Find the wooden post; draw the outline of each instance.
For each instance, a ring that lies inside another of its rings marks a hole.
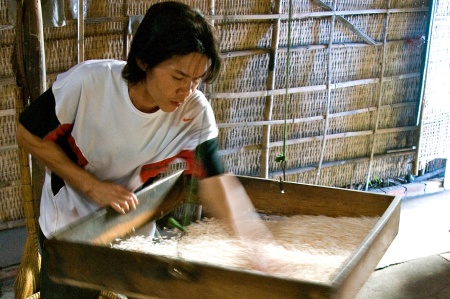
[[[43,26],[40,0],[25,1],[17,0],[16,34],[17,72],[18,84],[22,91],[21,93],[22,99],[18,101],[18,111],[28,103],[36,98],[46,90],[46,77],[44,43]],[[28,154],[19,149],[19,156],[21,168],[22,190],[23,199],[27,229],[27,239],[21,264],[15,282],[15,299],[27,298],[39,290],[39,277],[40,259],[37,246],[37,238],[38,228],[37,219],[39,215],[39,205],[42,187],[45,171],[42,164],[32,159],[32,171],[30,171],[29,158]],[[30,173],[32,175],[30,185]]]
[[[85,60],[84,49],[84,0],[78,0],[78,8],[77,29],[77,40],[78,40],[77,44],[78,54],[77,59],[78,63],[82,62]]]

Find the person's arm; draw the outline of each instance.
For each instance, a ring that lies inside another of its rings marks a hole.
[[[100,206],[105,206],[109,205],[115,210],[120,213],[124,213],[130,210],[136,208],[137,200],[136,196],[131,192],[119,185],[107,182],[100,181],[91,174],[73,162],[57,144],[52,141],[45,140],[30,133],[23,125],[19,124],[16,133],[18,145],[37,159],[71,186],[76,189],[88,198]]]
[[[55,112],[55,107],[56,103],[52,88],[50,88],[29,105],[19,116],[19,123],[16,134],[17,142],[23,149],[31,154],[58,176],[89,199],[100,206],[105,206],[109,205],[115,210],[122,213],[134,208],[137,203],[137,199],[135,195],[121,186],[106,182],[102,182],[78,165],[59,144],[52,140],[44,139],[49,133],[56,130],[60,124]]]
[[[202,203],[205,204],[210,213],[216,217],[223,219],[233,228],[236,235],[242,238],[268,238],[270,234],[256,212],[255,208],[242,185],[236,177],[230,174],[224,174],[224,168],[219,156],[218,151],[217,139],[212,139],[197,146],[196,155],[202,162],[203,167],[206,173],[206,178],[199,181],[199,198]]]
[[[217,137],[206,141],[197,146],[195,154],[197,160],[201,161],[202,167],[205,172],[205,176],[208,177],[219,175],[224,173],[224,167],[218,153],[218,144]]]

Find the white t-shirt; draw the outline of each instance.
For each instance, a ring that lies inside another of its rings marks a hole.
[[[56,103],[55,112],[60,125],[50,136],[63,132],[71,131],[69,142],[77,155],[79,164],[99,179],[113,182],[124,186],[131,191],[137,190],[146,180],[165,170],[166,166],[178,158],[185,158],[189,160],[194,157],[194,149],[203,142],[218,137],[218,131],[211,106],[204,95],[198,89],[174,112],[166,112],[159,110],[153,113],[144,113],[135,108],[129,97],[127,84],[120,75],[126,62],[113,60],[93,60],[78,64],[65,73],[59,75],[52,88]],[[47,170],[41,201],[41,213],[39,221],[43,233],[48,237],[61,228],[98,209],[98,206],[67,185],[66,185],[54,196],[51,186],[51,172]]]

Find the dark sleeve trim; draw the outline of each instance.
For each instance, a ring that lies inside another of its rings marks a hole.
[[[43,138],[50,132],[56,129],[60,124],[60,123],[56,115],[55,107],[56,105],[55,98],[51,88],[46,91],[28,106],[26,108],[19,116],[19,122],[31,133],[39,137]]]
[[[215,138],[204,142],[197,146],[195,154],[197,160],[200,160],[206,173],[206,177],[209,177],[225,173],[224,172],[224,167],[218,153],[218,143],[217,138]]]

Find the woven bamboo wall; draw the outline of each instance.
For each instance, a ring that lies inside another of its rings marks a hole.
[[[337,16],[309,0],[293,0],[290,8],[290,0],[231,0],[223,1],[192,0],[184,2],[198,8],[212,19],[219,35],[225,65],[217,82],[210,86],[201,86],[213,106],[220,131],[220,151],[227,170],[236,174],[258,176],[277,179],[284,176],[276,156],[286,153],[285,180],[340,187],[349,186],[363,186],[373,177],[388,178],[402,176],[411,172],[415,152],[412,148],[418,143],[417,110],[423,65],[422,61],[428,16],[428,1],[408,0],[368,0],[336,1]],[[66,1],[66,26],[44,29],[48,87],[58,74],[77,64],[79,53],[83,59],[104,58],[124,59],[132,36],[128,30],[135,16],[143,15],[150,4],[161,1],[120,1],[90,0],[83,28],[84,36],[81,53],[78,52],[77,36],[78,28]],[[1,16],[0,120],[2,124],[0,144],[0,164],[2,176],[0,183],[0,222],[21,219],[19,178],[15,140],[15,101],[18,90],[14,83],[12,62],[14,30],[7,22],[7,0],[0,0]],[[359,35],[346,28],[337,17],[343,17],[359,30]],[[364,41],[360,33],[368,35],[373,43]],[[333,6],[334,1],[325,1],[328,5]]]
[[[426,81],[423,93],[423,105],[421,127],[421,136],[419,145],[418,168],[423,169],[428,162],[438,158],[450,159],[450,89],[448,86],[448,80],[442,80],[442,78],[450,78],[450,0],[441,0],[436,3],[434,16],[431,27],[431,41],[429,45],[429,54],[428,63],[426,69]]]
[[[7,1],[0,0],[0,44],[1,48],[0,55],[0,229],[12,227],[24,224],[22,220],[24,216],[21,201],[21,193],[20,170],[18,158],[18,152],[15,138],[16,126],[15,122],[16,118],[16,105],[18,94],[18,89],[15,84],[13,67],[12,63],[15,34],[13,27],[8,24],[7,9]]]

